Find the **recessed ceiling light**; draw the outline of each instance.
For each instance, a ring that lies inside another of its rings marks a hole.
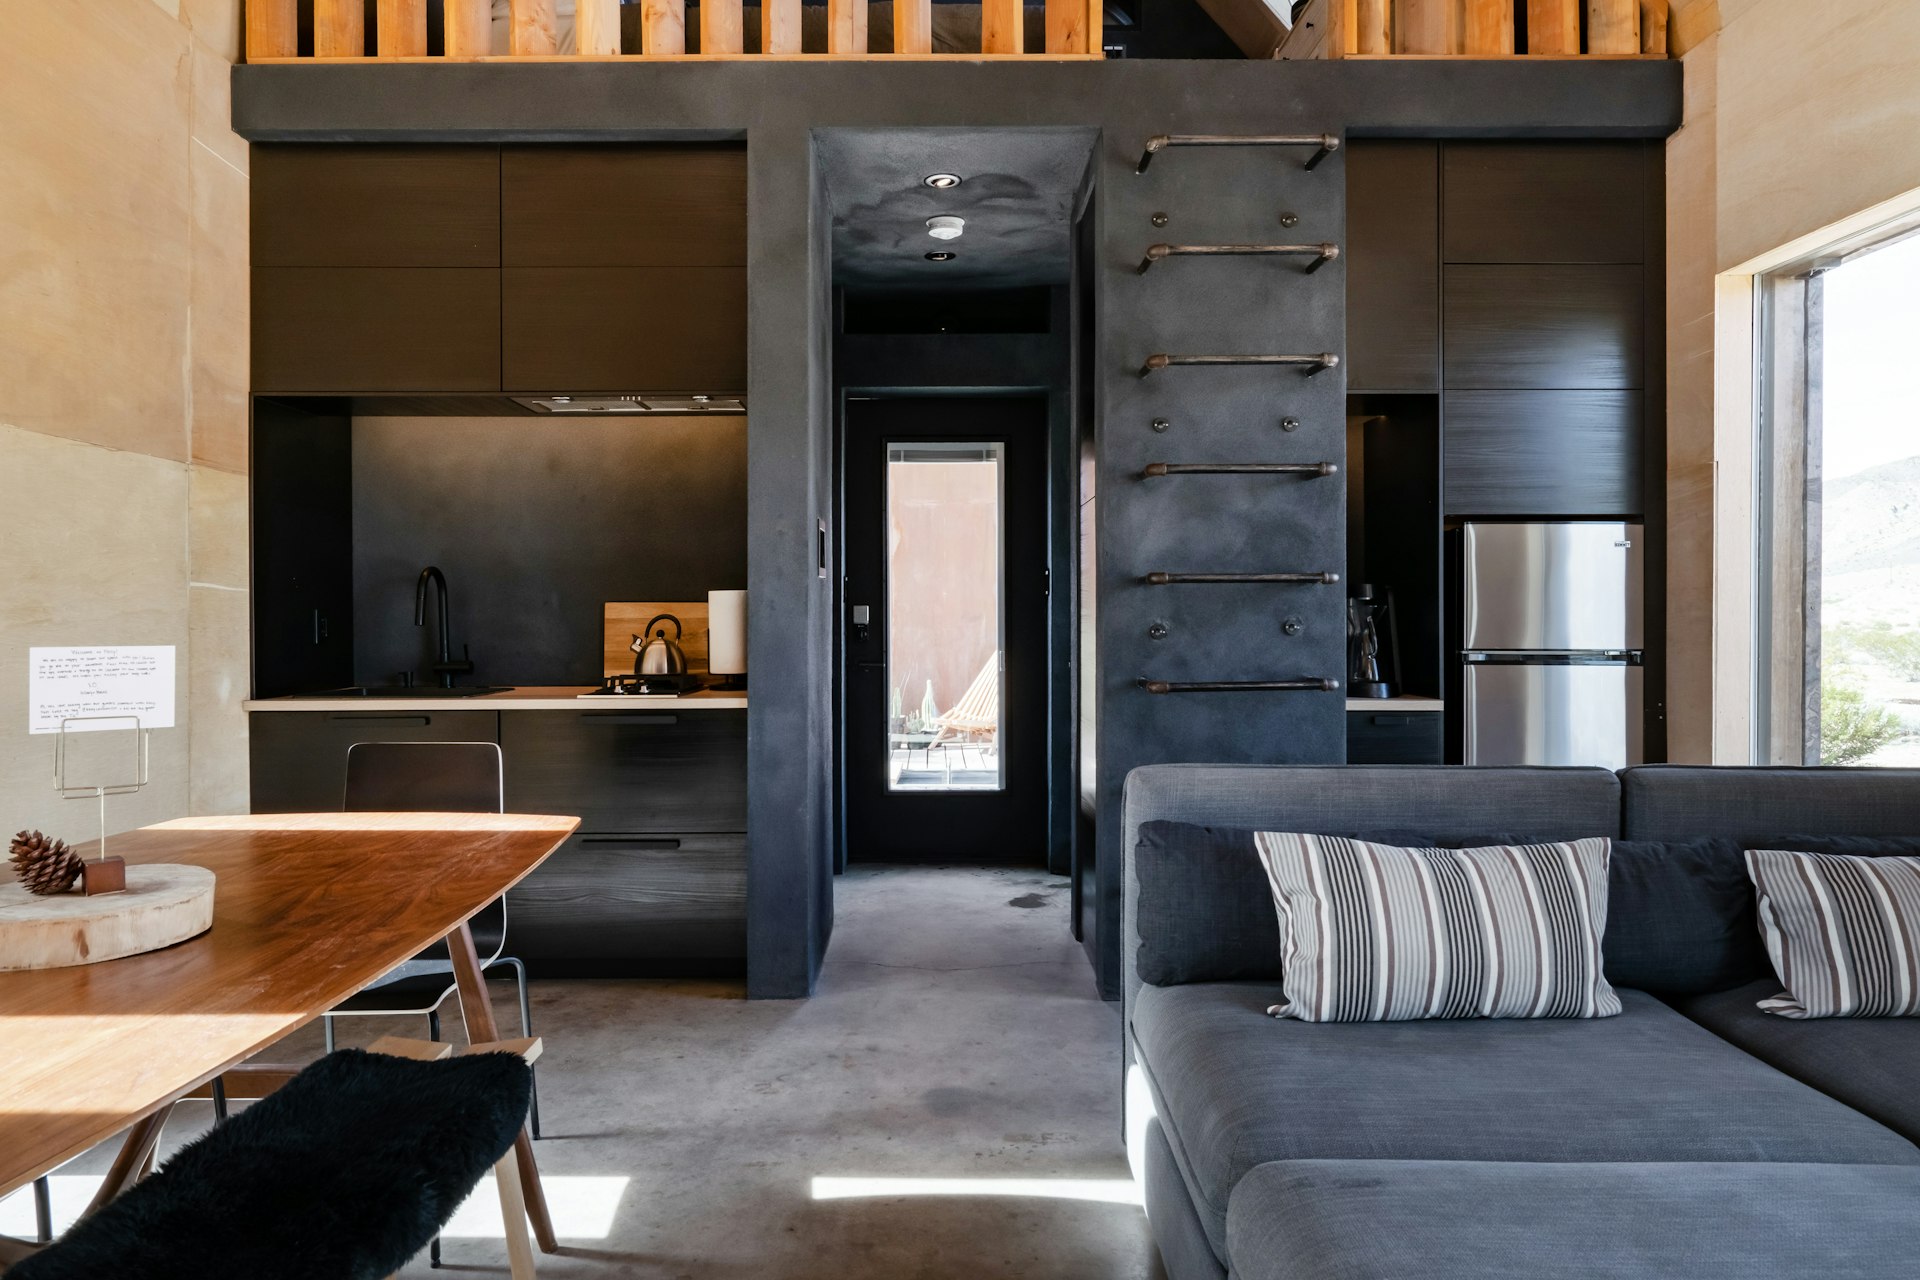
[[[924,185],[937,189],[945,190],[961,185],[962,178],[957,175],[946,173],[936,173],[927,176],[924,180]]]
[[[926,220],[929,236],[942,240],[951,240],[959,238],[963,233],[965,225],[964,218],[952,215],[937,215]]]
[[[927,260],[934,262],[944,262],[953,260],[957,255],[950,251],[934,251],[929,252],[924,255]]]

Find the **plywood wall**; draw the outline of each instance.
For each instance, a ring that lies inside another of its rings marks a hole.
[[[1687,32],[1687,122],[1668,150],[1669,509],[1672,553],[1669,568],[1669,744],[1674,760],[1740,762],[1747,760],[1747,693],[1752,655],[1745,641],[1750,567],[1751,405],[1743,389],[1751,385],[1751,294],[1746,271],[1797,244],[1808,248],[1847,220],[1920,189],[1920,6],[1906,0],[1688,0],[1675,8],[1676,31]]]
[[[109,809],[117,828],[190,812],[243,810],[246,804],[247,607],[246,602],[247,144],[228,129],[228,74],[240,48],[241,0],[46,0],[9,8],[10,31],[0,50],[0,244],[32,246],[32,254],[0,280],[0,468],[16,507],[0,545],[0,827],[79,831],[91,817],[82,805],[60,803],[50,789],[52,738],[25,734],[25,670],[29,646],[91,643],[170,644],[178,648],[180,727],[155,734],[152,787]]]

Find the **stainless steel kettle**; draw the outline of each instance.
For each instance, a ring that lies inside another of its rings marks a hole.
[[[682,624],[674,615],[662,613],[650,620],[645,627],[646,635],[634,635],[630,649],[636,654],[635,675],[682,675],[688,672],[688,662],[682,646],[678,643],[683,633]],[[673,638],[669,639],[664,628],[655,631],[656,624],[670,622],[673,626]]]

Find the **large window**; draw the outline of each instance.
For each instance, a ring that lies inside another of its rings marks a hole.
[[[1782,763],[1920,766],[1920,237],[1908,232],[1845,248],[1762,282],[1762,427],[1757,505],[1766,552],[1759,593],[1761,755]]]

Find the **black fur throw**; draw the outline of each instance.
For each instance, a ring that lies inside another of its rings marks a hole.
[[[6,1274],[15,1280],[383,1280],[421,1250],[513,1141],[528,1110],[532,1072],[519,1056],[496,1052],[429,1063],[347,1049],[329,1055],[168,1159],[163,1168]]]

